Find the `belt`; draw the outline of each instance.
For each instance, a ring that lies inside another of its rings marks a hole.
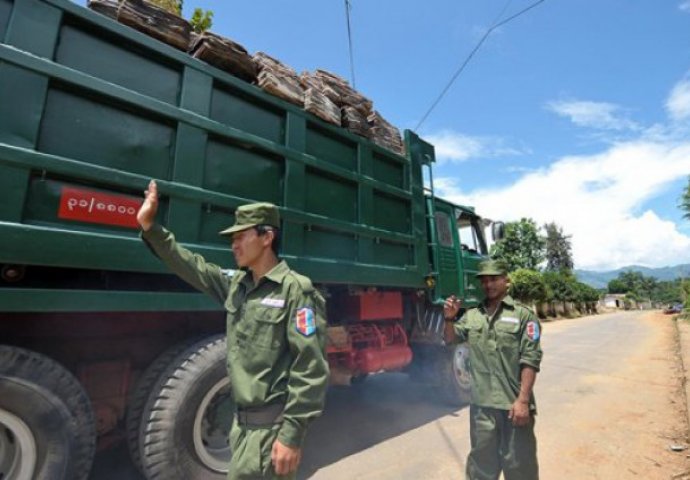
[[[238,425],[251,428],[262,427],[269,427],[283,422],[283,411],[286,406],[282,403],[275,403],[266,405],[242,408],[238,406],[236,414]]]

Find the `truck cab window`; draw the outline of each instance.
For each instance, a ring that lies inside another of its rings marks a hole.
[[[480,222],[479,218],[462,215],[458,217],[457,226],[462,249],[470,251],[479,254],[486,254],[487,252],[486,244],[484,240],[482,229],[480,227]]]

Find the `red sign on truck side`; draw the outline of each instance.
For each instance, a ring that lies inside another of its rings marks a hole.
[[[131,228],[139,228],[136,218],[136,214],[144,199],[130,196],[110,194],[97,191],[64,186],[61,191],[58,217],[63,219],[102,224],[113,225]]]

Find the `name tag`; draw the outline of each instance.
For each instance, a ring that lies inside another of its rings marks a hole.
[[[270,307],[275,308],[283,308],[285,304],[285,300],[283,299],[271,298],[265,298],[261,300],[261,305]]]
[[[520,323],[519,319],[514,317],[504,317],[500,318],[500,321],[508,323],[516,324]]]

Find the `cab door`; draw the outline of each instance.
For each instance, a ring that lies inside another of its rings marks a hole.
[[[433,209],[428,209],[431,213],[433,229],[431,229],[432,235],[430,246],[430,252],[433,264],[433,276],[435,284],[435,300],[440,301],[450,295],[462,296],[464,287],[460,281],[460,272],[461,268],[458,250],[454,211],[452,206],[437,199],[428,198],[429,203],[433,202]]]
[[[487,246],[483,233],[481,218],[470,211],[456,207],[455,212],[456,225],[460,246],[461,279],[460,283],[464,286],[463,293],[463,298],[465,306],[469,308],[476,306],[483,298],[483,294],[480,287],[480,283],[476,275],[479,269],[479,263],[488,258]]]

